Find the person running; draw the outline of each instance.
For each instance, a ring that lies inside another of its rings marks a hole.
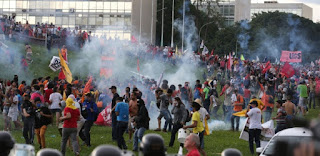
[[[256,148],[260,147],[260,136],[262,127],[261,124],[261,111],[258,107],[257,109],[258,104],[257,101],[253,101],[248,105],[247,110],[246,117],[249,117],[249,145],[250,151],[253,156],[254,152],[254,147],[253,142],[255,139]],[[249,108],[252,107],[251,109]]]
[[[34,132],[35,114],[35,108],[31,102],[30,101],[30,95],[28,94],[27,93],[24,97],[23,109],[24,121],[23,135],[25,139],[26,144],[33,144],[34,136]]]
[[[96,104],[93,99],[93,95],[90,93],[88,93],[84,96],[86,96],[86,100],[82,104],[85,109],[87,112],[87,117],[84,126],[84,132],[86,139],[86,141],[85,142],[87,147],[90,147],[91,145],[90,141],[91,141],[90,135],[90,131],[93,124],[96,120],[96,118],[95,117],[98,112],[98,109]]]
[[[56,126],[60,125],[59,124],[59,119],[61,115],[61,108],[60,103],[62,99],[62,95],[59,92],[57,87],[55,87],[53,88],[53,92],[54,93],[50,94],[49,101],[50,101],[49,104],[49,108],[52,113],[52,114],[56,116]]]
[[[173,106],[174,106],[171,112],[174,116],[173,123],[173,128],[171,132],[171,138],[170,140],[169,147],[173,147],[174,142],[175,140],[175,136],[179,129],[182,128],[185,123],[187,116],[187,112],[185,106],[182,102],[180,98],[179,97],[175,97],[173,102]],[[182,143],[179,145],[182,146]]]
[[[64,116],[59,118],[59,120],[64,122],[63,125],[62,135],[61,146],[61,153],[65,156],[67,141],[69,138],[70,137],[73,148],[73,152],[74,152],[76,156],[79,156],[79,146],[77,142],[76,135],[77,137],[77,121],[79,120],[80,114],[79,110],[74,106],[74,101],[71,99],[73,98],[67,98],[66,102],[66,106],[64,110]]]
[[[123,137],[123,135],[126,130],[128,126],[129,114],[129,105],[127,103],[123,102],[123,98],[122,97],[118,97],[116,101],[117,102],[115,110],[115,114],[117,115],[117,138],[118,148],[126,150],[127,148],[127,146]]]
[[[157,97],[157,99],[160,104],[160,113],[157,119],[158,119],[158,129],[156,129],[156,131],[160,131],[161,129],[161,120],[163,116],[165,120],[164,129],[163,127],[163,132],[167,132],[167,127],[169,126],[168,130],[171,131],[172,125],[172,118],[170,112],[168,108],[172,101],[171,94],[172,96],[172,90],[170,89],[168,89],[166,94],[163,94]]]
[[[35,132],[37,139],[38,142],[40,146],[39,149],[46,148],[45,137],[45,133],[48,125],[51,123],[52,119],[52,115],[49,109],[42,103],[41,102],[40,98],[36,98],[35,101],[36,105],[37,105],[35,121]]]

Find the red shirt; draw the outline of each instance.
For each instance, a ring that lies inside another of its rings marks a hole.
[[[250,98],[251,92],[249,89],[244,89],[244,97],[246,98]]]
[[[77,128],[77,122],[80,115],[80,113],[78,109],[73,110],[73,109],[66,107],[65,107],[64,111],[64,115],[65,117],[67,113],[70,113],[71,114],[71,118],[66,120],[64,120],[63,128]]]
[[[38,96],[43,104],[44,103],[44,99],[43,94],[42,96],[39,92],[35,92],[31,94],[31,100],[35,100]]]
[[[50,95],[54,92],[53,91],[52,89],[46,89],[45,92],[45,97],[44,98],[45,102],[49,102],[47,103],[51,102],[49,100]]]
[[[187,154],[186,156],[200,156],[200,153],[199,152],[196,148],[194,149],[188,153]]]

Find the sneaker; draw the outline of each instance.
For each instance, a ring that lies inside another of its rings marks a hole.
[[[162,131],[160,130],[162,129],[158,128],[153,131]]]
[[[164,132],[167,132],[167,130],[165,129],[161,130]]]

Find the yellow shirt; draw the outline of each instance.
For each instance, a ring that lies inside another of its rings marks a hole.
[[[192,123],[193,125],[194,121],[197,121],[197,125],[194,129],[193,127],[193,133],[199,133],[203,131],[204,131],[203,123],[202,122],[200,118],[200,113],[197,111],[193,113],[192,118]]]

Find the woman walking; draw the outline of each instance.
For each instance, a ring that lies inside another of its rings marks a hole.
[[[171,132],[171,137],[169,145],[169,147],[172,147],[174,143],[175,139],[175,136],[179,129],[182,128],[185,123],[187,116],[188,115],[186,110],[185,105],[184,105],[179,97],[175,97],[173,103],[174,106],[171,112],[174,116],[173,123],[173,128]],[[183,145],[181,142],[180,145],[181,146],[183,147]]]

